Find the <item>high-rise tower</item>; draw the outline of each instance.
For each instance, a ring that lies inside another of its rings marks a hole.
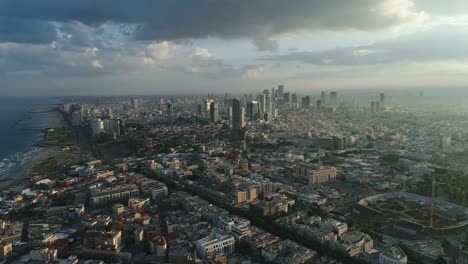
[[[218,122],[219,118],[218,102],[211,102],[210,107],[210,112],[209,110],[210,116],[210,122],[214,123]]]
[[[243,129],[245,125],[244,116],[244,110],[241,106],[241,102],[240,99],[237,98],[232,100],[232,130],[239,130]]]

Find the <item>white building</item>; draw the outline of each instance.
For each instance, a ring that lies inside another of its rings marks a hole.
[[[250,236],[251,234],[250,221],[237,216],[227,215],[222,215],[217,218],[216,226],[223,231],[227,233],[229,233],[234,236],[237,241],[241,241],[243,239]]]
[[[199,257],[205,259],[208,257],[217,255],[218,254],[223,254],[227,256],[231,255],[234,251],[235,247],[235,240],[233,236],[229,235],[225,235],[219,232],[213,231],[212,234],[195,242],[196,246],[196,251]]]

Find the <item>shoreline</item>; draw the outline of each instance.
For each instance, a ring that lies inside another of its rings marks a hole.
[[[0,190],[3,191],[13,186],[26,179],[31,175],[33,167],[37,164],[45,160],[55,152],[55,147],[41,147],[31,151],[32,153],[8,172],[9,173],[0,179]]]
[[[4,191],[16,185],[29,178],[32,174],[32,170],[34,166],[42,162],[48,158],[52,155],[57,151],[57,146],[49,146],[42,144],[46,137],[48,132],[46,131],[47,127],[41,128],[41,135],[37,141],[30,146],[32,146],[30,150],[24,153],[24,158],[7,171],[4,175],[0,175],[0,191]],[[58,118],[59,124],[64,124],[62,119]]]

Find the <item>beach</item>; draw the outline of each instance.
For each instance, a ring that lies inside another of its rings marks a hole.
[[[43,98],[0,98],[0,144],[2,147],[0,149],[0,189],[5,190],[25,180],[30,174],[35,165],[45,160],[57,150],[57,146],[41,146],[40,144],[44,139],[47,132],[43,129],[51,127],[59,127],[63,125],[63,121],[62,117],[54,108],[59,101],[57,99]]]
[[[45,160],[50,156],[56,151],[56,147],[41,147],[33,150],[18,164],[17,164],[12,168],[4,175],[0,178],[0,190],[4,190],[16,185],[30,176],[33,167],[41,162]]]

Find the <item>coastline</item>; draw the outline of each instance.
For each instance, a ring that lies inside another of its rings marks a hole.
[[[44,161],[51,156],[57,151],[58,147],[56,146],[42,144],[45,140],[48,133],[46,129],[48,127],[43,127],[41,130],[41,135],[35,143],[31,145],[31,148],[26,152],[22,154],[23,156],[22,160],[18,161],[14,166],[3,172],[0,176],[0,191],[3,191],[20,184],[23,181],[28,180],[26,179],[32,175],[32,170],[34,166]],[[57,115],[58,123],[63,125],[63,120]]]
[[[9,171],[7,175],[3,176],[0,180],[0,190],[2,191],[16,185],[30,176],[32,172],[32,168],[37,164],[45,160],[55,152],[55,147],[41,147],[32,150],[30,154],[22,161]]]

